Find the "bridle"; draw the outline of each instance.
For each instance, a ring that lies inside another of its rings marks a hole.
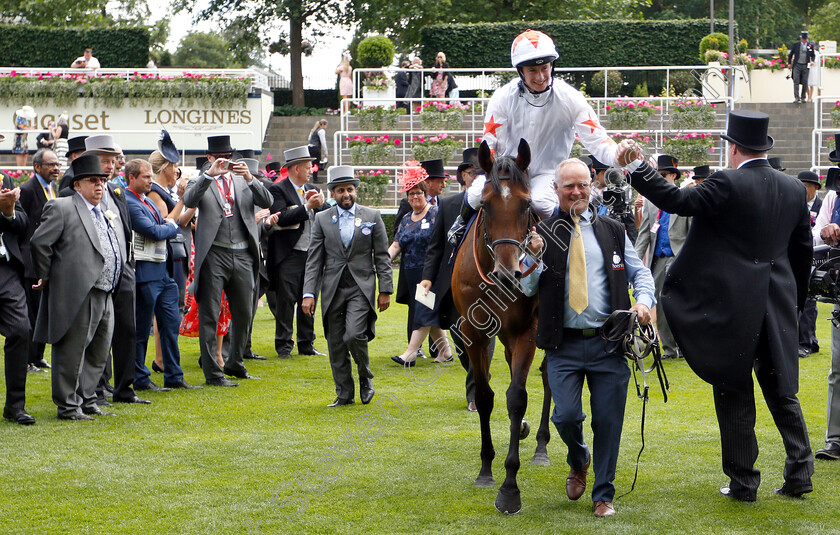
[[[491,241],[489,235],[483,209],[484,207],[480,208],[476,217],[476,234],[478,231],[478,226],[481,226],[483,237],[483,243],[492,261],[496,262],[495,247],[498,245],[505,244],[516,245],[522,252],[526,249],[532,237],[532,233],[531,229],[539,223],[540,219],[530,207],[528,210],[528,222],[525,235],[520,241],[513,238],[506,237]],[[477,236],[474,236],[473,243],[473,255],[476,268],[482,280],[488,285],[495,286],[496,284],[487,276],[482,268],[478,258],[478,241]],[[522,278],[530,275],[536,268],[539,263],[536,262],[522,272]],[[525,266],[520,260],[520,270]]]

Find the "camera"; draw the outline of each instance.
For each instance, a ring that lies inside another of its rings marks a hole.
[[[808,298],[821,302],[835,304],[840,304],[840,249],[823,245],[814,248],[814,257],[813,266],[808,286]],[[832,322],[840,328],[840,312],[834,311],[832,315]]]
[[[610,168],[605,171],[604,176],[605,185],[601,195],[603,205],[608,207],[609,211],[609,215],[617,217],[629,213],[632,205],[632,192],[625,173],[622,169]]]

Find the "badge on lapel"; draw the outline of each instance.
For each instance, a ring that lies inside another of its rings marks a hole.
[[[376,224],[376,222],[363,222],[359,225],[359,221],[357,218],[357,226],[360,226],[361,226],[361,233],[366,236],[371,235],[372,229]]]

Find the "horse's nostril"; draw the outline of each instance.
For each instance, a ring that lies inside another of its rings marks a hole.
[[[514,273],[514,276],[516,280],[521,279],[522,275],[522,272],[518,270],[517,269]]]

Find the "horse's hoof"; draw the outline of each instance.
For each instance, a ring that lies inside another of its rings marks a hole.
[[[520,495],[518,491],[514,494],[508,494],[500,490],[495,501],[494,506],[500,512],[509,515],[513,515],[519,513],[521,510],[521,502]]]
[[[520,428],[520,433],[519,440],[523,440],[529,436],[530,432],[530,426],[527,421],[523,420],[522,420]]]
[[[533,457],[531,462],[533,465],[544,466],[550,466],[550,460],[547,454],[542,452],[536,452]]]
[[[495,487],[495,479],[491,476],[478,476],[475,481],[474,487],[485,488]]]

